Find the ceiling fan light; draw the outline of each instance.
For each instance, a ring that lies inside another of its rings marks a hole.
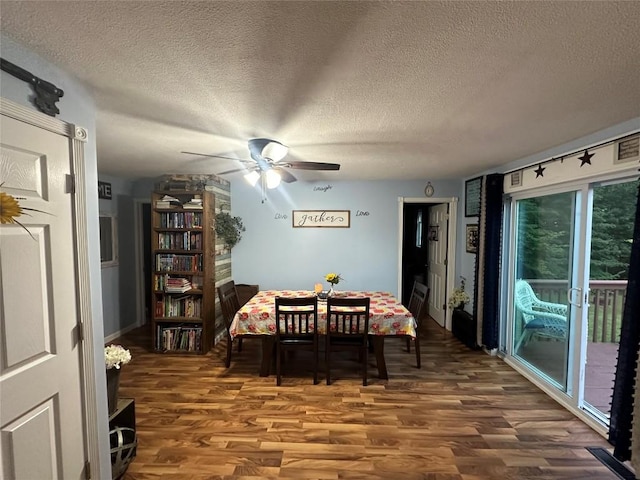
[[[245,180],[252,186],[255,186],[259,179],[260,179],[260,175],[257,171],[253,170],[248,173],[244,175]]]
[[[272,160],[276,162],[280,161],[287,155],[288,151],[288,147],[276,141],[269,141],[263,148],[261,152],[261,156]]]
[[[267,188],[272,189],[277,188],[279,185],[281,181],[281,175],[275,170],[271,169],[266,171],[265,175]]]

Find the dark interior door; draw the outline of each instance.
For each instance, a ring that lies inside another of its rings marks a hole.
[[[404,227],[403,238],[402,261],[402,277],[403,281],[402,294],[402,301],[404,305],[408,305],[409,300],[414,282],[417,281],[427,285],[428,257],[427,227],[428,221],[428,210],[429,206],[426,204],[405,204],[403,214],[404,215],[403,222]]]

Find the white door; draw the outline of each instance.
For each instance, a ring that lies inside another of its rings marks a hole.
[[[83,479],[85,460],[81,361],[76,304],[77,298],[72,215],[72,194],[65,192],[66,175],[71,171],[69,138],[27,124],[2,115],[0,127],[1,154],[0,165],[0,190],[18,198],[21,206],[46,212],[25,211],[17,219],[28,231],[14,224],[0,226],[0,436],[2,479]]]
[[[429,314],[440,326],[444,327],[446,319],[446,283],[447,261],[448,227],[448,204],[440,204],[430,207],[429,212],[429,227],[434,226],[438,227],[438,241],[429,241],[429,261],[428,284],[430,288],[429,305]]]

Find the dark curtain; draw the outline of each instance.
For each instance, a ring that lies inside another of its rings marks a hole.
[[[639,192],[636,204],[636,212],[632,245],[629,266],[627,290],[622,322],[618,358],[612,400],[609,434],[609,441],[614,447],[614,457],[621,461],[625,461],[631,459],[631,435],[632,431],[635,378],[635,372],[638,356],[640,337],[640,193],[640,182],[639,185]]]
[[[480,228],[483,238],[484,248],[481,265],[478,272],[479,276],[478,283],[482,284],[481,290],[482,298],[481,304],[482,312],[482,344],[488,349],[498,348],[499,332],[500,261],[503,215],[503,207],[502,203],[504,174],[491,174],[486,176],[485,185],[483,189],[485,203]]]

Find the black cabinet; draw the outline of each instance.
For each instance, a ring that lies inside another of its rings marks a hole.
[[[452,331],[453,335],[470,348],[479,348],[476,342],[477,334],[477,321],[475,317],[462,309],[454,309],[452,316]]]
[[[126,398],[120,398],[115,412],[109,416],[109,428],[112,475],[113,480],[121,478],[124,474],[129,464],[136,455],[137,439],[135,421],[135,404],[134,399]]]

